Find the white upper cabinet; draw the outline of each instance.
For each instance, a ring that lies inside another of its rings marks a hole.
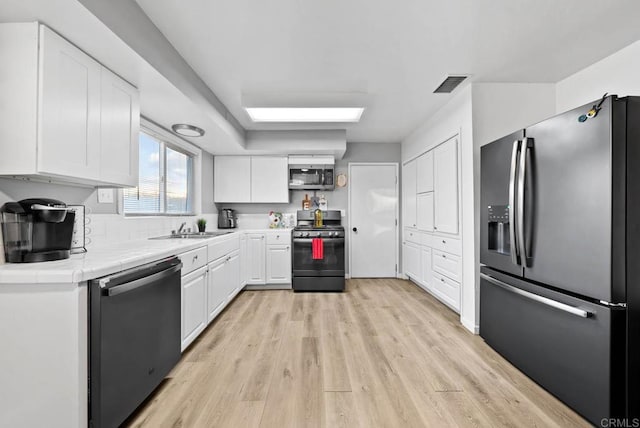
[[[251,156],[251,202],[258,203],[289,203],[288,175],[288,157],[266,156]]]
[[[140,111],[137,89],[115,75],[100,64],[47,27],[33,23],[0,24],[0,99],[0,152],[13,154],[0,161],[0,175],[41,176],[61,181],[92,185],[131,186],[138,183],[138,135]]]
[[[417,194],[417,228],[422,231],[433,231],[434,223],[434,192],[429,192],[425,193]]]
[[[46,27],[41,27],[39,59],[40,68],[38,142],[38,172],[45,174],[100,180],[100,130],[101,65]]]
[[[214,202],[251,202],[251,157],[247,156],[216,156],[214,159]]]
[[[418,157],[417,162],[417,193],[429,192],[434,190],[434,172],[433,155],[433,151],[429,151]]]
[[[101,95],[101,130],[100,175],[101,181],[138,186],[138,165],[139,153],[138,146],[140,114],[139,107],[139,93],[137,89],[110,71],[103,67],[101,77],[102,88]]]
[[[251,202],[256,203],[289,203],[288,177],[288,157],[276,156],[215,156],[214,161],[214,201],[226,203]]]
[[[416,195],[417,163],[414,159],[403,166],[402,182],[404,206],[403,210],[404,216],[404,227],[414,228],[417,227],[416,210]]]
[[[0,175],[40,176],[88,185],[132,186],[137,184],[139,111],[138,91],[50,29],[36,23],[0,24],[0,139],[0,152],[13,153],[8,159],[0,160]]]
[[[434,229],[438,232],[458,234],[458,158],[457,153],[458,139],[455,137],[434,148],[434,196],[435,200],[434,205]]]

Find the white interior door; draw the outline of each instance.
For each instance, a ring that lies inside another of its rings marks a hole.
[[[382,163],[374,164],[353,164],[349,164],[349,238],[350,272],[351,277],[396,277],[398,245],[397,228],[398,205],[397,164]]]

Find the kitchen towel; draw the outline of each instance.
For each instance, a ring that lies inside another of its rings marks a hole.
[[[312,241],[312,256],[313,260],[321,260],[324,258],[323,249],[324,251],[323,244],[323,239],[321,238],[313,238]]]

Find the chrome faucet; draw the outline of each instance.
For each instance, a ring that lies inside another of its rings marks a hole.
[[[181,233],[183,229],[186,225],[188,223],[184,222],[180,225],[180,226],[177,232],[179,234]]]

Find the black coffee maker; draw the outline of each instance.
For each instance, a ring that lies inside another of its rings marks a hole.
[[[22,200],[18,202],[9,202],[0,207],[0,216],[6,261],[12,263],[19,263],[40,262],[64,259],[69,258],[73,232],[75,213],[67,208],[65,203],[57,200],[40,198]]]

